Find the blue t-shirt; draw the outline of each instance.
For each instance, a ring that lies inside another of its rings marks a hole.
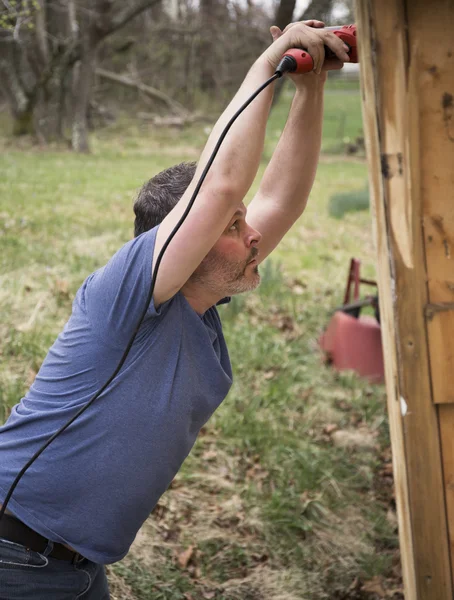
[[[23,476],[8,505],[11,512],[33,529],[51,540],[67,544],[92,561],[103,564],[116,562],[125,556],[139,529],[171,482],[194,444],[199,431],[228,393],[232,382],[231,366],[217,309],[213,306],[202,315],[195,312],[180,291],[156,310],[152,301],[122,370],[94,404],[50,445]],[[13,410],[5,425],[0,428],[0,503],[20,469],[42,444],[101,388],[115,370],[142,312],[151,281],[151,267],[157,227],[130,241],[117,252],[107,265],[89,276],[77,292],[70,319],[48,353],[28,393]]]

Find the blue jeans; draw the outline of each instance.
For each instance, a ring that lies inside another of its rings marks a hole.
[[[52,550],[53,545],[50,541],[45,551],[40,553],[28,549],[24,546],[0,538],[0,600],[98,600],[109,600],[109,593],[107,580],[104,567],[83,558],[74,563],[68,561],[51,558],[47,556]]]

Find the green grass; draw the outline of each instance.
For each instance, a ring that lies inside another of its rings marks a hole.
[[[323,364],[317,340],[333,309],[341,300],[351,256],[362,258],[364,277],[375,277],[370,217],[367,211],[346,213],[341,221],[329,215],[330,197],[363,187],[367,176],[365,163],[323,156],[308,208],[270,260],[261,267],[262,284],[256,293],[235,297],[230,305],[220,308],[235,374],[232,391],[200,436],[182,470],[142,530],[128,558],[108,568],[113,600],[273,600],[278,598],[313,600],[347,599],[351,582],[378,576],[387,577],[396,561],[397,535],[385,516],[392,505],[391,489],[384,488],[378,472],[389,443],[383,386],[373,386],[350,373],[337,373]],[[202,128],[189,128],[181,133],[141,128],[132,123],[102,131],[93,140],[94,153],[81,157],[54,147],[40,152],[30,146],[12,147],[0,157],[0,357],[0,409],[5,417],[30,384],[48,349],[70,314],[72,298],[85,276],[106,262],[115,250],[132,236],[132,201],[144,180],[175,161],[194,159],[206,136]],[[357,134],[359,98],[352,92],[339,91],[328,95],[324,147],[337,143],[337,129],[329,124],[343,103],[350,135]],[[376,437],[376,448],[372,451],[338,448],[325,427],[363,429]],[[281,127],[286,109],[286,97],[272,116],[269,133]],[[181,562],[182,553],[189,550],[188,560]]]
[[[353,142],[363,135],[359,81],[350,81],[343,83],[329,79],[326,88],[324,100],[324,118],[322,148],[322,152],[333,154],[343,154],[346,145]],[[288,113],[289,103],[293,93],[293,86],[292,82],[286,82],[283,92],[283,100],[273,108],[268,124],[267,137],[265,148],[265,155],[269,157],[280,135]]]
[[[353,212],[363,210],[368,210],[370,204],[368,187],[361,189],[350,190],[347,192],[336,193],[331,196],[329,206],[329,213],[330,215],[339,219],[343,217],[348,212]]]

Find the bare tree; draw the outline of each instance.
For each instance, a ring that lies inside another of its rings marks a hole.
[[[302,12],[297,20],[300,21],[306,20],[313,19],[324,21],[326,25],[331,25],[331,18],[334,5],[337,2],[334,0],[311,0],[308,5],[303,12]]]
[[[332,11],[336,0],[311,0],[305,10],[299,16],[295,21],[303,21],[311,19],[315,19],[323,21],[328,25],[330,24]],[[281,0],[277,8],[275,20],[275,24],[282,29],[292,20],[296,2],[293,0]],[[285,84],[285,79],[283,77],[275,83],[275,91],[273,99],[273,108],[278,102]]]
[[[97,55],[100,45],[107,37],[120,29],[146,9],[158,4],[160,0],[91,0],[43,0],[33,3],[27,0],[20,0],[12,4],[4,0],[0,20],[0,73],[4,82],[4,91],[9,103],[14,122],[14,134],[35,133],[44,135],[44,126],[50,122],[60,123],[56,129],[61,128],[61,106],[64,101],[69,72],[74,77],[77,93],[73,107],[72,124],[72,147],[77,151],[89,151],[88,138],[87,115]],[[55,110],[57,104],[61,105],[59,109]]]
[[[163,112],[184,116],[183,122],[193,122],[188,111],[216,112],[239,85],[253,61],[271,41],[269,15],[253,0],[202,0],[198,3],[187,0],[28,0],[0,0],[0,74],[2,99],[7,99],[12,115],[15,134],[32,133],[42,140],[64,136],[70,130],[72,147],[78,151],[88,151],[88,128],[100,120],[95,117],[126,105],[137,114],[147,114],[160,119]],[[289,16],[282,16],[282,24],[290,19],[295,0],[283,2]]]
[[[275,16],[275,20],[274,24],[276,25],[281,29],[285,29],[286,25],[292,22],[294,12],[296,3],[296,0],[281,0],[277,8]]]
[[[275,18],[273,24],[277,26],[282,30],[290,23],[292,22],[294,12],[296,4],[296,0],[280,0],[276,10]],[[277,104],[279,100],[286,81],[283,77],[275,83],[275,89],[273,99],[273,107]]]

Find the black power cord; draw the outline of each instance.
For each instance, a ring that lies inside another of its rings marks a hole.
[[[269,85],[288,71],[294,70],[296,66],[294,59],[286,60],[290,57],[284,57],[278,66],[274,75],[258,88],[233,116],[224,129],[204,169],[186,209],[179,221],[167,239],[157,259],[147,299],[143,311],[121,359],[112,375],[93,397],[81,408],[42,445],[22,468],[11,485],[0,510],[0,519],[2,518],[11,497],[20,480],[29,468],[51,443],[73,423],[79,416],[83,414],[109,385],[120,371],[127,357],[147,311],[151,301],[160,264],[165,251],[173,238],[183,223],[192,207],[209,170],[227,133],[236,119],[259,94]]]

